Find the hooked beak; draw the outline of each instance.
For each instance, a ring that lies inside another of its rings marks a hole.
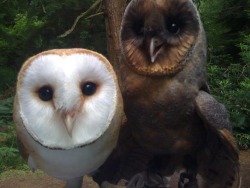
[[[163,45],[163,41],[162,41],[158,38],[153,37],[150,42],[149,51],[150,53],[151,63],[154,63],[156,60],[158,56],[161,51]]]
[[[73,111],[63,111],[63,120],[66,127],[67,131],[71,138],[72,135],[72,131],[74,126],[75,117],[77,112],[76,110],[71,110]]]

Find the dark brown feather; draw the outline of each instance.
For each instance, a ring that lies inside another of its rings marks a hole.
[[[124,108],[127,119],[126,126],[126,131],[121,130],[121,135],[130,135],[121,138],[117,147],[111,157],[100,171],[99,175],[110,167],[110,161],[116,161],[116,170],[112,174],[116,174],[115,178],[106,178],[105,175],[98,179],[99,182],[106,180],[116,183],[120,178],[130,179],[140,171],[146,171],[152,173],[159,173],[165,176],[171,176],[177,169],[184,168],[195,173],[199,173],[204,177],[204,187],[231,187],[234,182],[236,187],[239,176],[238,152],[231,132],[231,128],[225,108],[207,93],[208,89],[206,75],[206,42],[204,30],[197,11],[191,0],[132,0],[125,11],[121,32],[121,44],[123,56],[123,62],[120,66],[121,80],[120,84],[124,102]],[[153,38],[163,42],[156,50],[156,59],[153,63],[150,52]],[[174,27],[169,29],[169,23]]]

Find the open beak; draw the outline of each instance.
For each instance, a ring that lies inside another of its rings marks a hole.
[[[156,60],[158,56],[161,51],[163,45],[163,41],[162,41],[158,38],[153,37],[150,42],[149,52],[150,52],[151,63],[154,63]]]
[[[72,132],[74,125],[75,118],[77,111],[73,110],[71,111],[64,111],[63,114],[63,120],[66,127],[67,131],[70,136],[72,136]]]

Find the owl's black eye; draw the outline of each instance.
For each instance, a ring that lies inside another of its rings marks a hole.
[[[178,34],[180,31],[180,27],[178,23],[174,22],[171,22],[167,23],[167,29],[169,33],[174,34]]]
[[[44,86],[42,87],[38,90],[38,94],[39,98],[43,101],[50,101],[53,97],[53,91],[51,87],[49,86]]]
[[[82,91],[83,95],[90,96],[94,94],[96,92],[97,86],[95,83],[91,82],[87,82],[83,84],[82,87]]]
[[[143,20],[140,20],[136,21],[133,25],[133,29],[136,35],[138,36],[142,36],[144,33],[144,24]]]

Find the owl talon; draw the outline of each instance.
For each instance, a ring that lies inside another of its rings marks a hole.
[[[179,182],[178,183],[178,188],[198,188],[197,180],[196,177],[196,173],[184,172],[182,173],[181,173]]]
[[[161,176],[160,174],[145,172],[135,175],[129,182],[128,181],[127,188],[156,188],[154,187],[163,188],[167,188],[169,187],[168,178],[166,177]]]
[[[143,188],[145,183],[145,177],[143,173],[138,173],[140,174],[137,174],[134,176],[133,177],[128,183],[126,187],[129,188]]]
[[[110,183],[106,181],[102,183],[100,187],[101,188],[125,188],[128,186],[124,185],[120,185],[119,183],[116,185]]]
[[[193,182],[183,183],[179,182],[178,187],[179,188],[198,188],[198,186],[197,182]]]

